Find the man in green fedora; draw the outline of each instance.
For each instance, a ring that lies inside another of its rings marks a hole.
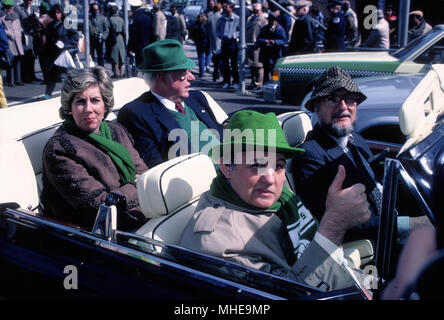
[[[340,168],[330,188],[324,217],[319,223],[302,204],[297,196],[284,186],[286,159],[302,154],[305,150],[289,147],[277,118],[274,113],[262,114],[254,111],[242,110],[233,115],[224,133],[224,142],[210,150],[212,158],[219,157],[220,170],[211,185],[210,190],[202,195],[191,220],[185,229],[180,242],[182,246],[276,275],[286,277],[326,291],[360,285],[363,278],[362,273],[349,267],[344,257],[342,246],[342,239],[347,229],[367,221],[370,216],[368,204],[362,185],[357,185],[347,189],[342,189],[342,182],[345,177],[344,167]]]
[[[137,69],[142,73],[151,90],[146,92],[135,100],[123,106],[118,115],[118,121],[125,126],[135,140],[135,147],[148,166],[152,167],[173,157],[184,154],[198,152],[209,143],[218,144],[222,136],[223,122],[228,117],[220,106],[205,92],[190,89],[191,83],[195,78],[190,70],[196,64],[186,56],[182,45],[178,40],[166,39],[152,43],[143,49],[143,62]]]

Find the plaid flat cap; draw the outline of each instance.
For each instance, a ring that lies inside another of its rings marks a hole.
[[[367,97],[360,91],[357,85],[353,80],[350,75],[345,72],[338,66],[333,66],[316,79],[315,78],[312,95],[308,101],[306,102],[305,107],[308,110],[313,111],[314,107],[314,102],[319,99],[330,95],[336,91],[340,89],[344,89],[350,92],[357,94],[358,99],[357,103],[358,105],[364,101]]]

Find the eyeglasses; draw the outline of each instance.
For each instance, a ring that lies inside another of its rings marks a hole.
[[[349,106],[356,105],[359,99],[359,98],[357,94],[349,93],[350,94],[338,95],[334,95],[334,94],[326,96],[327,97],[322,98],[322,101],[330,103],[336,105],[341,101],[343,100]]]
[[[180,70],[175,70],[170,72],[170,73],[173,77],[176,80],[183,81],[187,79],[188,77],[189,72],[191,72],[190,69],[184,69]]]

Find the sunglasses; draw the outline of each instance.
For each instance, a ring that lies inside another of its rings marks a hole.
[[[352,105],[356,104],[359,100],[359,96],[356,94],[350,93],[346,93],[348,94],[340,95],[332,94],[322,98],[322,102],[327,102],[335,105],[339,103],[339,102],[343,100],[348,105]]]

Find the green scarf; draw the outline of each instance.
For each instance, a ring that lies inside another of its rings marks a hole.
[[[129,151],[121,144],[112,140],[112,137],[110,128],[106,122],[102,120],[100,127],[100,134],[88,133],[78,128],[74,121],[70,119],[66,119],[62,124],[67,133],[78,137],[89,142],[106,153],[112,160],[119,172],[121,184],[126,184],[135,180],[136,174],[135,166],[131,158]]]
[[[288,188],[284,186],[280,197],[273,205],[264,211],[272,211],[280,218],[287,232],[287,240],[291,242],[293,249],[288,252],[287,260],[291,266],[296,262],[303,250],[313,238],[318,226],[318,222],[302,204],[298,196],[291,192]],[[251,210],[263,210],[245,203],[233,189],[223,174],[219,171],[217,175],[213,180],[210,189],[212,195],[237,206]],[[282,244],[285,249],[286,244]]]

